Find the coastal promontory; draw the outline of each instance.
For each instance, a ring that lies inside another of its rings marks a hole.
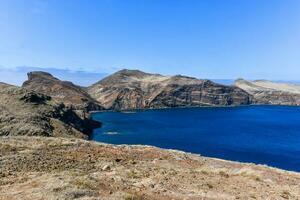
[[[252,95],[252,104],[256,104],[277,105],[290,105],[299,106],[300,104],[300,85],[289,83],[275,82],[264,80],[248,81],[243,79],[239,79],[235,81],[235,86],[240,88],[242,89],[251,95]]]
[[[52,97],[56,101],[62,103],[71,108],[75,110],[94,111],[103,109],[101,105],[86,92],[83,87],[76,85],[71,82],[67,81],[62,81],[50,74],[50,73],[38,71],[28,72],[28,80],[23,83],[23,87]]]
[[[111,145],[84,140],[96,125],[91,119],[78,116],[71,106],[65,106],[63,102],[59,102],[54,96],[50,96],[22,87],[0,83],[0,200],[9,199],[13,200],[22,199],[28,200],[37,199],[48,199],[129,200],[151,200],[186,199],[190,200],[203,199],[207,200],[218,199],[300,199],[300,177],[299,173],[285,171],[265,166],[221,160],[173,150],[166,150],[149,146]],[[239,89],[217,85],[211,82],[178,76],[171,78],[177,86],[183,79],[188,79],[193,87],[199,83],[210,84],[214,86],[209,93],[228,91],[234,97],[222,97],[221,93],[213,98],[219,102],[234,98],[233,102],[248,102],[248,96]],[[132,106],[130,99],[123,99],[119,105]],[[183,98],[180,90],[178,99]],[[151,89],[146,83],[145,90]],[[240,99],[239,94],[244,94],[244,98]]]
[[[125,69],[115,73],[88,87],[88,93],[95,99],[100,102],[107,109],[114,109],[118,110],[131,109],[159,108],[174,107],[203,106],[220,106],[243,105],[250,104],[250,97],[248,93],[238,87],[232,86],[227,86],[215,83],[209,80],[196,79],[196,78],[179,75],[171,76],[165,76],[158,74],[153,74],[147,73],[137,70],[129,70]]]
[[[78,115],[75,111],[67,107],[62,103],[58,103],[49,96],[27,89],[3,83],[0,83],[0,136],[13,136],[17,135],[38,136],[74,137],[87,138],[88,134],[91,133],[92,129],[98,127],[100,124],[89,119]]]

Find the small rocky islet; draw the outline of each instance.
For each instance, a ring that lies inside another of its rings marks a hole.
[[[28,74],[28,79],[21,88],[0,82],[0,193],[0,199],[139,199],[300,199],[300,174],[277,169],[265,166],[220,160],[177,151],[165,150],[149,146],[109,145],[86,140],[93,129],[102,125],[90,119],[89,112],[108,109],[115,110],[121,110],[193,106],[223,106],[261,104],[282,105],[300,105],[298,85],[273,83],[266,81],[253,81],[237,80],[234,86],[224,86],[208,80],[203,80],[182,76],[166,76],[146,73],[136,70],[122,70],[86,88],[78,86],[70,82],[62,81],[45,72],[32,72]]]

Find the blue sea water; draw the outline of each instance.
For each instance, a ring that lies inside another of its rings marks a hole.
[[[136,144],[153,145],[158,147],[176,149],[199,154],[206,156],[236,161],[250,162],[272,166],[288,170],[296,171],[300,172],[300,107],[276,106],[240,106],[242,107],[198,108],[179,108],[156,110],[151,110],[132,112],[99,112],[92,115],[93,119],[103,122],[103,126],[99,129],[95,129],[91,137],[92,140],[115,144]]]

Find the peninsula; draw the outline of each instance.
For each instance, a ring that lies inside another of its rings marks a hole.
[[[120,110],[124,109],[157,108],[185,106],[219,106],[246,105],[263,103],[272,104],[298,105],[296,100],[297,90],[291,87],[278,87],[267,90],[265,85],[255,86],[255,91],[249,89],[252,84],[248,83],[246,88],[240,81],[234,86],[224,86],[211,81],[182,76],[174,76],[170,77],[133,70],[122,70],[86,88],[74,85],[73,83],[62,81],[45,72],[33,72],[28,74],[29,80],[20,87],[0,83],[0,153],[0,199],[122,199],[126,200],[133,199],[264,199],[300,199],[300,174],[260,165],[227,161],[173,150],[166,150],[148,146],[112,145],[94,142],[86,140],[93,129],[102,125],[90,119],[88,112],[105,109]],[[261,91],[267,91],[262,95],[277,94],[267,98],[273,101],[267,101],[259,95]],[[283,101],[280,95],[284,95]],[[268,83],[268,87],[273,84]]]

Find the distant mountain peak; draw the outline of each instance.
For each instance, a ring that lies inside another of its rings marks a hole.
[[[147,73],[140,70],[134,69],[123,69],[118,71],[115,73],[124,74],[147,74]]]
[[[154,74],[147,73],[140,70],[134,69],[123,69],[119,71],[118,71],[111,75],[112,76],[117,76],[130,77],[134,77],[141,78],[147,76],[152,75]],[[157,73],[156,75],[158,75]]]
[[[27,72],[28,79],[37,78],[35,77],[46,78],[50,78],[59,80],[56,78],[51,74],[47,72],[41,71],[33,71],[28,73]]]
[[[300,85],[291,84],[274,82],[266,80],[259,80],[251,81],[240,79],[239,79],[235,81],[235,86],[236,86],[242,89],[253,96],[253,100],[252,98],[253,103],[258,104],[263,104],[286,105],[300,105]]]
[[[240,89],[235,87],[220,85],[208,80],[203,80],[191,77],[181,75],[169,76],[165,76],[158,74],[145,73],[139,70],[133,70],[123,69],[105,78],[89,87],[88,88],[89,94],[103,105],[106,109],[130,109],[153,108],[175,107],[184,106],[204,106],[208,105],[212,106],[219,105],[232,105],[249,104],[249,97],[247,93]]]
[[[62,81],[55,77],[50,74],[51,73],[40,71],[34,71],[28,73],[28,80],[23,83],[23,87],[44,94],[51,96],[54,99],[59,102],[61,102],[68,106],[73,107],[80,110],[97,110],[102,109],[98,102],[91,97],[82,87],[76,85],[71,82],[67,81]]]

